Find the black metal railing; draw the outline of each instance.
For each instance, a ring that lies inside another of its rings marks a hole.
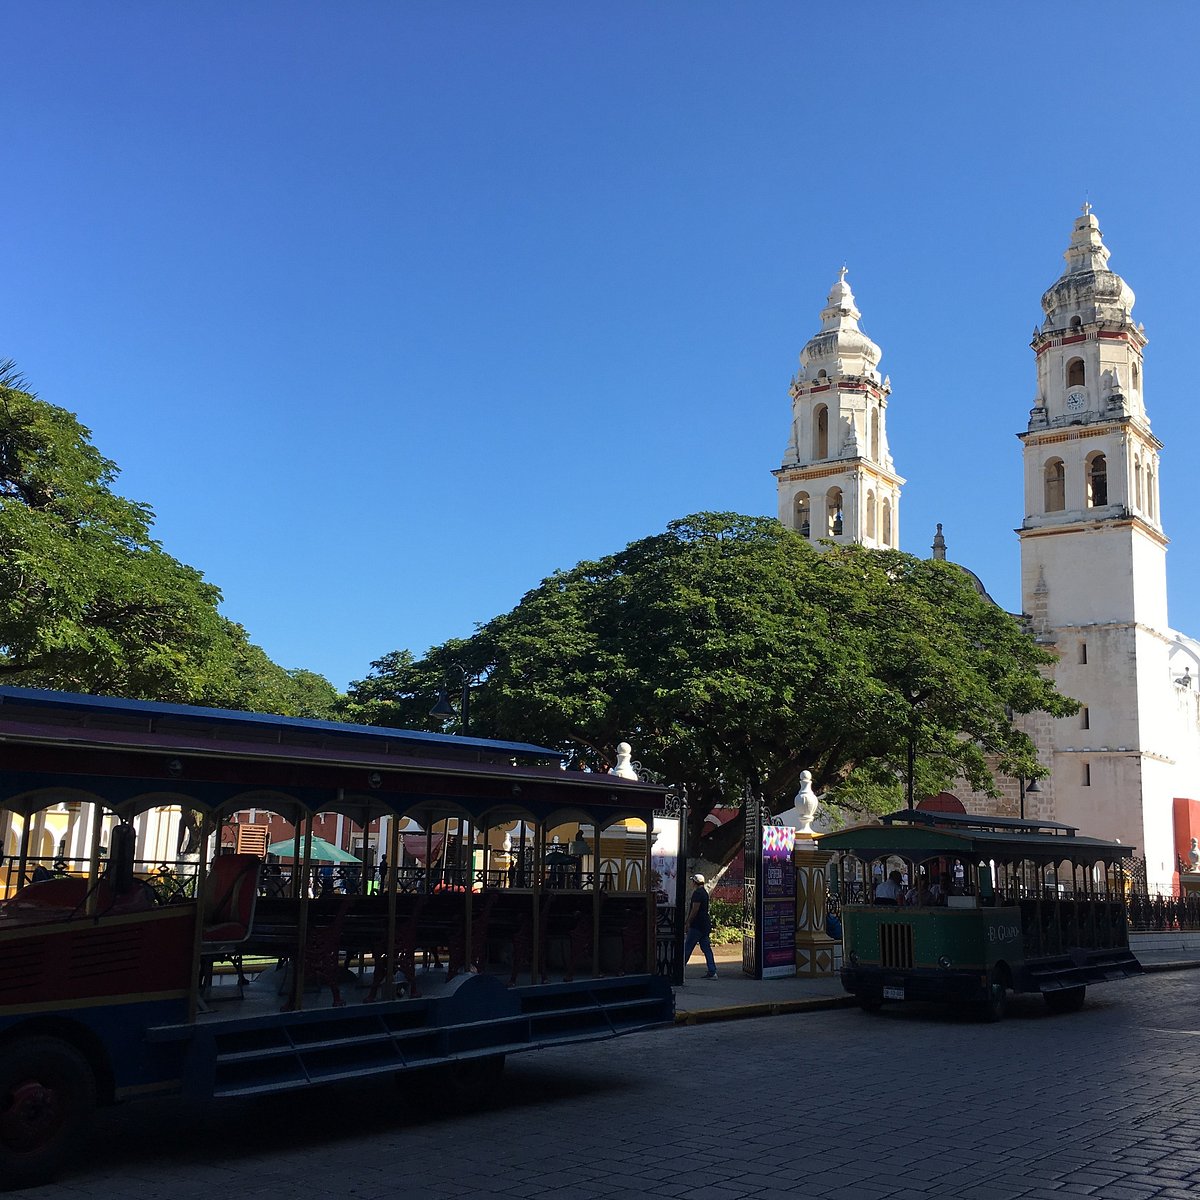
[[[0,868],[0,896],[11,896],[27,884],[70,875],[85,877],[88,873],[88,860],[81,858],[72,858],[61,856],[51,857],[27,856],[22,873],[16,856],[7,857]],[[134,874],[153,889],[159,903],[168,903],[193,898],[195,894],[195,868],[187,865],[172,865],[154,860],[135,860],[133,864]],[[106,865],[102,859],[101,872]]]
[[[1200,931],[1200,896],[1193,894],[1178,896],[1151,895],[1134,892],[1128,897],[1127,904],[1129,927],[1136,932]]]
[[[668,976],[674,980],[676,976],[677,934],[675,923],[676,910],[674,906],[659,904],[656,913],[656,952],[655,957],[656,973]]]

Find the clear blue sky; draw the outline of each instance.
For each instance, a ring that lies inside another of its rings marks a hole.
[[[0,2],[4,183],[0,346],[43,397],[75,412],[122,471],[118,490],[153,507],[164,546],[224,590],[224,611],[284,666],[314,668],[342,687],[392,648],[424,649],[508,609],[552,570],[613,551],[694,510],[775,514],[774,478],[788,436],[788,383],[842,262],[893,385],[888,430],[903,490],[901,547],[924,555],[941,520],[952,557],[976,570],[1002,605],[1019,608],[1017,537],[1023,511],[1019,441],[1036,388],[1029,338],[1086,195],[1148,331],[1146,399],[1163,451],[1162,508],[1168,535],[1172,625],[1200,635],[1195,500],[1200,243],[1196,236],[1199,7],[1192,3],[621,3],[159,3]]]

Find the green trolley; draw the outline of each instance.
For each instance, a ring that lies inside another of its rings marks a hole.
[[[1001,1019],[1009,992],[1041,993],[1052,1011],[1071,1011],[1083,1005],[1087,984],[1129,977],[1143,970],[1129,947],[1125,899],[1128,861],[1133,847],[1079,835],[1074,827],[1051,822],[905,809],[874,822],[823,835],[821,847],[834,852],[843,931],[842,985],[869,1011],[893,1001],[934,1001],[971,1006],[986,1020]],[[897,888],[879,886],[899,871],[901,876],[898,899],[883,898]]]

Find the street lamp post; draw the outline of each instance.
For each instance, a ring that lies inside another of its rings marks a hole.
[[[472,684],[478,682],[479,677],[469,672],[466,667],[459,663],[450,664],[461,672],[461,686],[460,705],[457,715],[450,701],[448,688],[444,686],[439,689],[437,699],[429,714],[445,721],[458,716],[462,736],[470,736],[470,692]]]
[[[1021,774],[1018,778],[1019,784],[1019,813],[1021,821],[1025,819],[1025,799],[1027,794],[1040,794],[1041,789],[1036,778],[1027,779]]]

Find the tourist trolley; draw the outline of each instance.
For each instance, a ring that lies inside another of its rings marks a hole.
[[[607,1038],[670,1022],[674,1011],[669,980],[654,973],[655,899],[651,858],[653,811],[663,803],[663,789],[640,781],[560,769],[555,751],[531,745],[0,686],[0,1165],[0,1187],[43,1181],[57,1169],[96,1104],[175,1092],[201,1098],[247,1097],[375,1074],[439,1073],[437,1093],[470,1102],[494,1081],[507,1054],[565,1042]],[[336,875],[319,858],[333,852],[313,833],[336,821],[360,852]],[[267,849],[264,841],[282,820],[290,834]]]
[[[1141,968],[1128,946],[1124,867],[1134,848],[1079,835],[1073,826],[1044,821],[907,810],[821,837],[820,845],[837,853],[843,934],[842,984],[869,1011],[891,1001],[942,1001],[973,1006],[986,1020],[1002,1018],[1007,992],[1041,993],[1053,1011],[1075,1010],[1083,1004],[1087,985],[1140,973]],[[880,902],[876,888],[894,870],[901,871],[904,891],[898,903]]]

